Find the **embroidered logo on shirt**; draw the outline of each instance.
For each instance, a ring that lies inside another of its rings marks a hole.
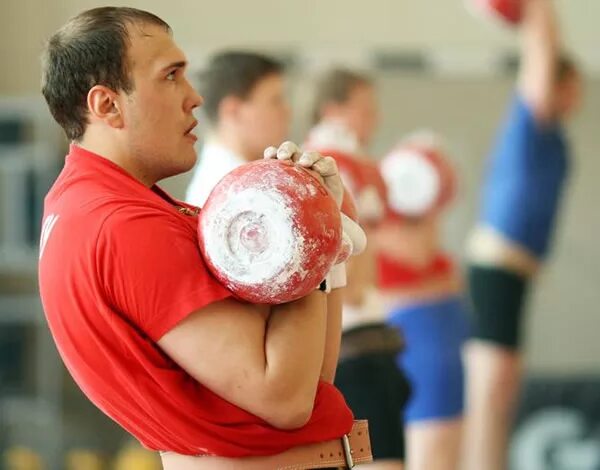
[[[40,241],[39,258],[41,259],[49,237],[58,219],[59,219],[59,215],[55,214],[49,214],[46,218],[43,223],[41,233]]]
[[[197,216],[199,213],[199,209],[193,209],[186,207],[178,207],[178,209],[179,213],[189,216]]]

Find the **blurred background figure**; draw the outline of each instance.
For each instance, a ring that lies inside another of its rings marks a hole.
[[[461,353],[470,328],[463,295],[459,269],[444,248],[441,229],[442,219],[455,193],[456,178],[446,151],[433,133],[415,133],[399,143],[381,160],[380,168],[388,189],[388,213],[385,221],[377,231],[379,285],[384,303],[387,323],[404,334],[406,351],[397,357],[397,366],[406,372],[412,391],[404,413],[407,437],[407,467],[416,470],[457,470],[459,462],[464,401],[464,374]]]
[[[481,215],[469,243],[469,281],[476,321],[475,337],[468,350],[470,396],[465,456],[468,469],[504,469],[507,465],[508,437],[518,397],[522,371],[522,322],[527,298],[536,275],[549,252],[571,164],[571,151],[564,124],[578,107],[581,95],[581,77],[572,60],[562,55],[556,16],[552,2],[545,0],[524,0],[521,4],[522,13],[517,16],[521,35],[521,60],[515,93],[491,154],[482,193]]]
[[[202,109],[208,122],[207,136],[186,195],[187,202],[201,207],[212,189],[223,176],[242,164],[262,158],[264,149],[271,146],[278,145],[288,137],[291,115],[285,88],[283,65],[276,60],[260,54],[241,51],[230,51],[214,55],[199,75],[199,88],[205,100]]]
[[[320,124],[337,123],[342,130],[346,130],[349,134],[349,139],[355,139],[354,143],[344,144],[349,146],[354,145],[357,152],[367,152],[379,123],[378,99],[373,78],[365,73],[347,68],[333,68],[326,72],[317,80],[312,120],[314,127]],[[312,132],[319,132],[315,127]],[[312,139],[319,137],[313,134]]]
[[[368,420],[374,462],[367,466],[373,469],[401,469],[405,451],[403,418],[403,409],[409,394],[409,386],[403,373],[395,364],[395,358],[403,349],[402,334],[386,326],[380,296],[377,290],[376,261],[377,247],[373,235],[383,220],[386,201],[386,188],[375,162],[366,157],[366,151],[378,122],[378,114],[374,83],[368,75],[346,69],[333,68],[325,73],[317,83],[315,105],[313,113],[314,126],[310,130],[304,146],[335,158],[343,181],[356,206],[357,217],[368,238],[367,250],[347,263],[347,287],[343,290],[344,300],[340,354],[335,383],[344,395],[355,416]]]

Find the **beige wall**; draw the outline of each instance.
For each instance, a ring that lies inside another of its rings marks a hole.
[[[370,46],[443,50],[469,50],[488,51],[498,47],[511,47],[513,35],[472,19],[463,6],[464,0],[251,0],[192,1],[188,0],[132,0],[128,2],[113,1],[109,4],[136,6],[155,12],[166,19],[173,27],[179,43],[193,54],[200,54],[207,50],[226,45],[250,45],[280,48],[302,48],[310,50],[320,50],[324,48],[355,51]],[[39,52],[44,40],[69,17],[84,9],[104,4],[93,0],[2,0],[0,8],[0,57],[4,69],[0,77],[0,94],[23,94],[36,93],[39,87]],[[600,13],[600,2],[596,0],[557,0],[568,45],[588,61],[597,64],[600,60],[600,34],[597,24]]]

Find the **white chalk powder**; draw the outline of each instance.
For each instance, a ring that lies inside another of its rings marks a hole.
[[[226,176],[222,183],[229,183],[228,191],[214,191],[201,216],[201,231],[206,255],[224,284],[235,293],[243,293],[248,300],[279,301],[284,292],[296,297],[306,294],[301,291],[306,281],[313,282],[315,288],[333,264],[334,256],[322,252],[327,247],[319,246],[319,240],[331,243],[341,237],[341,227],[327,227],[327,221],[331,224],[326,208],[319,207],[325,190],[316,180],[309,180],[308,184],[299,184],[308,180],[296,174],[291,175],[277,163],[258,162],[252,165],[260,164],[260,178],[255,174],[248,177],[242,174]],[[322,222],[316,226],[318,237],[296,220],[299,204],[308,204],[313,218]],[[315,263],[309,266],[311,258]]]
[[[216,267],[226,273],[234,282],[249,283],[263,282],[273,277],[281,271],[281,267],[290,264],[296,264],[294,259],[298,248],[294,242],[294,234],[292,230],[292,214],[281,195],[276,191],[259,191],[253,187],[229,196],[225,204],[220,206],[220,210],[203,229],[205,244],[211,255],[211,260]],[[254,238],[255,244],[242,235],[249,235],[248,229],[254,229],[256,233]]]

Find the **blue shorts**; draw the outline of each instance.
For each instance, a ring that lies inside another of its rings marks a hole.
[[[429,420],[452,419],[462,415],[464,404],[464,374],[461,349],[470,332],[470,328],[465,306],[462,298],[454,296],[438,301],[405,306],[391,312],[388,318],[388,324],[401,329],[405,337],[406,347],[405,351],[397,357],[397,365],[403,369],[411,385],[412,394],[405,409],[405,422]]]

